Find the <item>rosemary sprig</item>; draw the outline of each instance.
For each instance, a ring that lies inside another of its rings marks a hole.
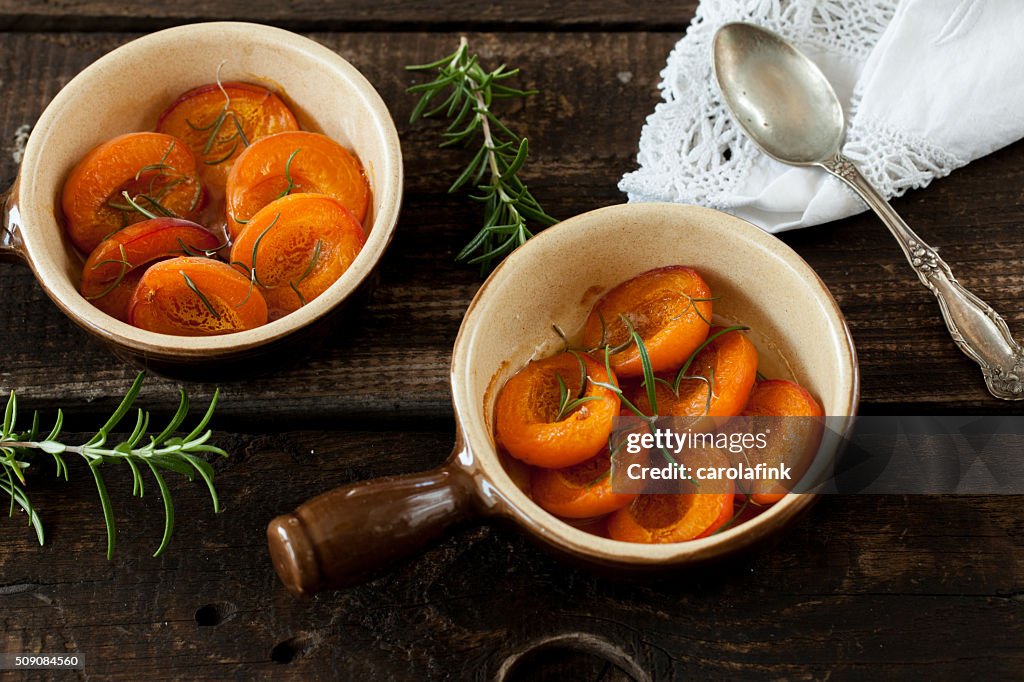
[[[121,194],[125,201],[125,204],[117,203],[112,201],[108,202],[108,206],[115,209],[127,212],[132,211],[136,211],[148,219],[154,219],[158,217],[157,215],[139,204],[137,200],[139,197],[135,198],[131,197],[127,191],[123,190]],[[166,214],[167,209],[161,206],[160,210]]]
[[[174,188],[188,179],[173,166],[166,162],[176,143],[172,141],[158,163],[141,166],[134,177],[135,182],[140,181],[145,173],[152,173],[145,192],[140,192],[133,197],[125,189],[120,193],[126,202],[123,203],[108,199],[107,206],[126,214],[136,211],[148,219],[160,217],[181,218],[162,203],[167,194]],[[189,211],[194,210],[201,198],[202,186],[196,181],[196,188]],[[158,189],[156,181],[168,178],[168,182]],[[148,205],[148,209],[142,206],[143,201]],[[127,225],[127,216],[123,220]]]
[[[656,385],[655,376],[650,358],[644,342],[641,336],[634,328],[628,318],[623,315],[622,320],[627,326],[630,339],[636,344],[639,358],[641,363],[643,380],[641,386],[645,389],[652,416],[658,415]]]
[[[130,411],[143,385],[144,373],[140,373],[113,414],[90,439],[80,445],[68,445],[59,440],[64,420],[62,411],[58,410],[54,427],[40,440],[39,413],[34,413],[31,426],[26,432],[17,430],[17,396],[12,390],[6,406],[0,438],[0,489],[11,498],[10,514],[16,505],[24,510],[40,544],[45,542],[43,525],[27,494],[25,472],[33,463],[33,458],[40,453],[51,456],[55,464],[57,477],[69,481],[69,468],[63,456],[73,454],[82,457],[88,466],[98,491],[107,531],[107,559],[111,558],[115,549],[116,527],[111,501],[101,470],[104,464],[126,463],[133,475],[133,496],[143,497],[144,484],[140,466],[148,468],[161,492],[165,513],[165,525],[162,540],[153,556],[158,556],[165,550],[173,532],[174,508],[169,489],[161,471],[180,473],[191,481],[197,472],[209,489],[215,514],[221,509],[213,481],[213,467],[199,455],[209,453],[227,457],[226,451],[207,443],[213,431],[206,428],[218,402],[219,390],[215,392],[205,413],[196,426],[185,436],[174,436],[190,412],[186,392],[181,391],[178,409],[165,428],[156,435],[147,437],[150,421],[150,413],[138,408],[134,429],[128,438],[112,446],[109,442],[111,432]]]
[[[221,62],[218,66],[216,78],[216,84],[225,98],[225,103],[218,115],[212,122],[204,126],[198,125],[186,118],[185,123],[193,130],[197,132],[209,132],[202,151],[204,157],[210,154],[215,146],[222,147],[230,143],[229,151],[214,159],[204,159],[203,164],[212,166],[218,165],[225,162],[234,156],[240,144],[244,147],[248,147],[250,143],[245,134],[237,113],[231,107],[231,97],[223,85],[220,74],[225,62]],[[230,119],[235,131],[226,137],[219,137],[224,124]]]
[[[94,264],[90,269],[94,270],[106,264],[119,264],[121,268],[118,275],[109,286],[100,293],[86,297],[87,300],[97,300],[104,297],[112,292],[119,286],[133,266],[127,259],[126,251],[123,244],[119,244],[120,259],[105,259]]]
[[[711,327],[713,323],[702,314],[696,304],[702,302],[710,302],[720,299],[716,296],[710,297],[695,297],[684,294],[687,299],[687,304],[680,313],[671,318],[671,321],[679,320],[692,308],[699,318]]]
[[[449,188],[451,194],[468,185],[474,185],[479,193],[470,197],[484,204],[483,226],[457,256],[458,261],[479,265],[484,272],[533,235],[527,221],[546,227],[558,221],[546,213],[518,175],[528,157],[528,141],[510,130],[491,109],[495,100],[524,98],[537,93],[510,87],[503,82],[520,72],[502,65],[491,72],[481,68],[478,55],[470,53],[467,39],[462,36],[457,50],[452,54],[429,64],[406,66],[409,71],[436,71],[437,77],[432,81],[408,87],[407,92],[421,96],[412,113],[410,121],[442,115],[449,120],[441,147],[467,145],[476,140],[481,144],[470,162]]]
[[[198,248],[193,245],[186,245],[182,237],[177,238],[180,249],[174,251],[187,256],[212,258],[229,245],[229,241],[225,241],[213,248],[207,249],[202,249]]]
[[[162,172],[168,170],[175,170],[172,165],[166,164],[170,154],[173,150],[177,142],[172,141],[160,159],[156,164],[144,165],[138,170],[135,176],[136,181],[140,180],[144,173],[152,171],[158,171]]]
[[[579,379],[580,387],[575,396],[570,393],[565,382],[559,373],[555,373],[559,389],[559,409],[555,419],[556,422],[565,419],[578,408],[587,402],[601,400],[601,396],[586,396],[587,387],[589,379],[584,361],[580,354],[573,351],[579,365]]]
[[[747,331],[751,328],[741,325],[734,325],[722,329],[708,336],[702,344],[698,346],[680,368],[673,382],[669,386],[678,398],[680,382],[684,379],[708,379],[699,375],[687,375],[687,372],[700,352],[718,338],[727,333],[738,331]],[[709,384],[709,394],[712,387]]]
[[[638,417],[652,424],[657,417],[657,411],[655,405],[651,415],[646,414],[627,398],[621,388],[610,382],[600,382],[590,378],[590,382],[613,392],[619,397],[621,403],[623,404]],[[607,376],[612,377],[613,373],[610,360],[613,350],[610,346],[605,346],[604,351],[604,360]]]
[[[240,304],[236,307],[240,307],[247,303],[256,285],[266,289],[266,285],[259,281],[256,269],[256,265],[259,248],[263,238],[280,220],[281,215],[279,212],[268,226],[259,234],[254,242],[251,255],[250,266],[241,261],[236,260],[231,262],[231,265],[236,266],[247,272],[250,278],[250,285],[246,295]]]

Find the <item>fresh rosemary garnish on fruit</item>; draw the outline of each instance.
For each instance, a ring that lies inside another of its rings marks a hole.
[[[186,285],[200,300],[214,318],[220,320],[221,316],[213,306],[206,296],[198,287],[190,277],[183,270],[179,270],[179,273],[183,278]]]
[[[678,398],[680,382],[684,379],[703,379],[707,382],[707,378],[697,375],[687,375],[687,372],[699,353],[716,339],[728,333],[736,331],[749,331],[750,328],[742,325],[735,325],[721,329],[707,337],[691,354],[687,360],[679,369],[674,380],[671,384],[664,382],[673,392]],[[711,383],[709,383],[709,402],[710,400],[710,394],[713,389],[713,371]]]
[[[712,326],[712,322],[703,315],[695,304],[701,302],[711,302],[719,299],[719,297],[694,297],[684,294],[688,300],[686,307],[679,313],[675,316],[671,318],[671,321],[675,321],[681,318],[692,308],[697,315],[703,321],[710,327]]]
[[[313,253],[309,264],[306,269],[297,280],[290,281],[289,285],[299,299],[302,306],[305,306],[307,302],[298,287],[313,271],[317,264],[321,256],[323,243],[319,238],[315,244]]]
[[[112,202],[108,202],[108,205],[113,208],[124,211],[136,211],[148,219],[156,219],[156,215],[139,204],[137,200],[132,198],[127,191],[122,191],[121,193],[126,203],[122,204]],[[161,207],[162,211],[166,213],[167,210]]]
[[[290,195],[294,189],[295,183],[291,173],[291,166],[296,156],[301,150],[301,148],[297,148],[289,157],[286,162],[285,169],[285,178],[287,181],[287,186],[275,199],[280,199]]]
[[[610,382],[599,382],[587,377],[581,359],[581,369],[586,380],[615,393],[626,407],[638,417],[653,425],[659,416],[656,386],[660,384],[666,387],[678,399],[682,380],[696,380],[705,383],[708,389],[703,415],[709,414],[712,400],[716,396],[714,368],[709,371],[709,376],[687,374],[698,354],[716,339],[727,333],[738,331],[748,331],[749,327],[738,325],[723,328],[708,336],[688,357],[671,382],[655,375],[645,342],[627,315],[621,313],[619,317],[626,329],[626,341],[614,347],[608,341],[608,329],[604,316],[598,311],[602,329],[601,342],[597,347],[579,350],[573,349],[565,332],[555,323],[551,327],[564,343],[564,352],[583,353],[603,352],[607,375],[612,377],[611,357],[636,344],[643,377],[640,385],[645,391],[650,408],[650,414],[644,412],[624,395],[622,389]],[[557,375],[560,393],[560,406],[566,405],[569,399],[564,381]],[[575,408],[559,408],[558,421]],[[691,298],[687,308],[691,306],[704,319],[693,303],[707,300]]]
[[[558,221],[545,212],[518,175],[528,157],[528,140],[511,131],[491,109],[495,100],[524,98],[537,93],[508,87],[503,82],[519,73],[518,69],[506,69],[505,64],[490,72],[480,67],[478,55],[470,53],[467,39],[463,36],[456,52],[432,63],[405,67],[412,71],[437,71],[437,77],[432,81],[408,87],[407,92],[421,96],[412,113],[410,121],[442,115],[449,120],[441,147],[467,144],[478,139],[481,145],[470,162],[449,188],[451,194],[471,183],[479,193],[470,197],[484,204],[484,222],[478,233],[458,254],[457,260],[480,265],[483,273],[533,235],[527,221],[546,227]]]
[[[249,299],[255,286],[266,288],[266,285],[259,281],[256,270],[256,264],[259,247],[264,237],[280,220],[281,215],[279,212],[273,220],[258,236],[254,242],[251,257],[250,266],[241,261],[232,261],[231,265],[239,267],[247,272],[250,278],[250,286],[245,298],[237,307],[244,305]]]
[[[194,257],[204,257],[211,258],[230,244],[226,241],[211,249],[200,249],[192,245],[186,245],[182,238],[178,236],[177,241],[180,247],[176,252],[180,252],[184,255]]]
[[[569,392],[567,385],[559,373],[555,374],[559,390],[559,409],[556,416],[555,421],[561,421],[566,418],[582,405],[593,400],[601,400],[601,396],[586,396],[587,387],[589,379],[586,368],[585,362],[579,353],[572,351],[579,364],[579,379],[580,387],[575,396]]]
[[[622,320],[627,326],[630,338],[636,345],[642,369],[643,380],[641,386],[645,389],[652,416],[658,416],[656,386],[655,377],[651,361],[645,344],[641,336],[635,329],[627,317],[623,315]]]
[[[597,386],[602,387],[615,393],[626,407],[638,417],[650,423],[656,418],[656,410],[653,410],[654,415],[648,415],[642,411],[627,398],[621,388],[610,382],[600,382],[591,378],[590,382]],[[613,372],[610,359],[612,354],[612,350],[610,346],[606,346],[604,350],[604,360],[607,377],[613,377]]]
[[[244,131],[237,114],[231,107],[231,99],[229,94],[222,84],[220,73],[225,62],[221,62],[218,66],[216,78],[216,84],[225,98],[225,103],[218,115],[212,122],[204,126],[196,125],[186,118],[185,123],[193,130],[199,132],[209,132],[202,151],[204,157],[210,154],[215,146],[222,146],[233,143],[227,152],[217,159],[204,159],[203,164],[208,165],[218,165],[225,162],[234,156],[240,144],[244,147],[248,147],[250,143]],[[220,138],[221,129],[229,118],[236,131],[226,137]]]
[[[181,218],[177,214],[165,206],[162,202],[170,190],[188,180],[174,167],[166,162],[175,146],[173,140],[158,162],[140,167],[133,179],[138,183],[146,173],[152,173],[146,191],[132,196],[125,190],[120,191],[125,203],[109,200],[106,205],[125,214],[136,211],[148,219],[163,217]],[[201,197],[202,185],[196,181],[196,188],[189,211],[195,210]],[[157,181],[170,178],[168,182],[161,187],[157,188]],[[142,206],[143,201],[149,208]]]
[[[147,436],[150,420],[149,412],[138,408],[135,426],[128,438],[112,446],[108,443],[112,431],[130,411],[143,385],[144,374],[140,373],[110,418],[91,438],[81,445],[68,445],[60,441],[64,413],[59,409],[52,430],[41,440],[39,414],[34,413],[29,431],[17,431],[17,396],[12,390],[6,407],[0,438],[0,489],[11,498],[10,516],[16,504],[25,511],[41,546],[45,540],[42,523],[27,494],[25,472],[39,453],[51,456],[55,462],[57,476],[69,481],[69,468],[64,458],[68,454],[78,455],[84,459],[95,482],[100,499],[107,531],[107,559],[111,558],[115,549],[116,527],[111,501],[101,470],[102,465],[123,462],[130,468],[133,478],[133,496],[143,497],[144,483],[140,466],[148,467],[160,491],[164,506],[165,524],[162,541],[153,556],[158,556],[165,550],[173,532],[174,508],[169,489],[161,471],[180,473],[192,481],[197,472],[209,489],[215,513],[221,510],[213,481],[214,469],[201,455],[208,453],[227,457],[226,451],[207,443],[212,433],[207,427],[217,404],[220,390],[215,391],[208,408],[198,424],[186,436],[174,436],[190,412],[186,392],[181,391],[178,409],[165,428],[154,436]]]
[[[92,271],[106,264],[117,264],[121,265],[120,272],[113,282],[99,294],[84,297],[88,300],[96,300],[104,297],[113,291],[120,285],[127,273],[131,270],[133,266],[127,259],[125,248],[123,244],[119,244],[120,259],[108,259],[97,262],[91,267]]]

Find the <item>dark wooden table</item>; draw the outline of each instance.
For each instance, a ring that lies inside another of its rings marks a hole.
[[[239,18],[276,24],[309,34],[356,64],[378,88],[398,122],[406,160],[406,201],[396,238],[382,265],[382,282],[362,317],[313,356],[224,384],[214,439],[233,454],[215,467],[225,512],[214,517],[201,486],[172,481],[178,516],[174,543],[159,559],[150,558],[163,526],[159,496],[132,499],[125,471],[107,474],[120,524],[116,556],[106,561],[103,519],[88,471],[73,465],[70,485],[36,477],[32,496],[47,525],[48,543],[40,548],[20,517],[0,522],[0,651],[81,652],[89,662],[80,676],[133,680],[151,678],[487,679],[508,657],[519,656],[518,679],[625,679],[640,671],[654,678],[1024,678],[1024,515],[1017,497],[831,497],[768,547],[710,570],[636,582],[600,578],[549,557],[511,528],[479,526],[457,534],[408,565],[368,585],[300,602],[281,589],[268,560],[263,531],[268,519],[339,483],[433,467],[445,458],[452,444],[453,421],[446,379],[450,350],[464,310],[480,283],[477,273],[452,262],[479,215],[475,206],[444,191],[464,160],[461,154],[437,151],[437,128],[409,126],[408,65],[451,52],[463,31],[488,63],[508,62],[524,68],[524,83],[543,92],[508,115],[532,143],[527,179],[546,208],[560,218],[625,199],[615,187],[621,172],[633,168],[640,127],[658,99],[656,85],[667,54],[692,17],[695,2],[606,1],[413,3],[361,0],[326,5],[310,0],[147,3],[103,0],[0,1],[0,181],[14,178],[18,143],[59,88],[91,61],[142,32],[190,21]],[[951,344],[931,296],[913,280],[898,250],[876,219],[862,216],[784,236],[826,281],[848,318],[861,359],[863,413],[1019,413],[1022,408],[988,398],[977,369]],[[909,223],[938,245],[963,281],[1024,332],[1024,144],[1017,143],[894,203]],[[26,268],[0,267],[0,387],[18,389],[23,409],[68,409],[70,429],[87,430],[114,406],[136,372],[93,343],[52,305]],[[178,383],[153,377],[141,401],[164,416],[174,410]],[[208,398],[214,386],[202,383],[187,386],[197,401]]]

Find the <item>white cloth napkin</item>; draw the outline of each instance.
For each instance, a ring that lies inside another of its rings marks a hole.
[[[728,211],[773,232],[828,222],[863,211],[866,207],[841,182],[817,168],[794,168],[769,159],[748,140],[723,107],[711,67],[712,37],[721,24],[739,20],[763,25],[790,40],[825,72],[843,102],[848,124],[845,152],[886,197],[899,196],[1024,136],[1024,1],[1008,0],[703,0],[685,36],[677,43],[662,74],[663,99],[642,129],[638,158],[639,169],[625,175],[618,186],[633,201],[666,201],[699,204]]]

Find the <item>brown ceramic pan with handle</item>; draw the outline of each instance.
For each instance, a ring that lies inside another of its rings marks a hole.
[[[387,109],[377,92],[355,67],[329,49],[309,39],[281,29],[249,23],[215,22],[173,28],[142,37],[114,50],[85,69],[60,91],[38,120],[27,143],[16,182],[2,197],[1,258],[26,262],[49,297],[71,319],[119,355],[166,373],[208,375],[273,350],[304,347],[311,336],[324,334],[327,320],[365,289],[394,232],[402,197],[402,158],[397,131]],[[292,105],[303,127],[326,134],[354,152],[362,162],[372,189],[372,205],[366,221],[367,242],[351,266],[327,291],[297,311],[262,327],[234,334],[201,338],[164,335],[138,329],[102,313],[77,292],[83,261],[64,236],[59,208],[62,185],[75,164],[93,147],[120,134],[153,129],[160,113],[185,91],[213,82],[218,75],[223,79],[260,83],[278,92]]]
[[[476,517],[505,517],[542,542],[578,560],[615,569],[667,567],[700,562],[741,549],[782,527],[813,502],[813,495],[789,495],[756,518],[715,535],[685,543],[650,545],[614,541],[574,528],[544,511],[514,484],[500,462],[492,434],[495,395],[507,378],[532,359],[550,354],[562,346],[551,325],[567,330],[579,329],[596,298],[615,285],[648,269],[679,263],[697,268],[715,293],[715,316],[752,327],[750,337],[760,350],[761,372],[770,377],[795,378],[822,402],[826,415],[839,418],[843,434],[852,422],[860,393],[855,350],[842,314],[824,284],[797,254],[776,238],[735,217],[707,209],[669,204],[633,204],[604,208],[575,217],[546,230],[508,257],[490,276],[470,304],[454,346],[450,378],[457,429],[456,448],[442,467],[423,473],[361,482],[328,491],[269,524],[268,533],[271,557],[280,578],[291,591],[305,595],[362,581],[423,548],[454,524]],[[840,439],[826,440],[822,452],[836,454]]]

